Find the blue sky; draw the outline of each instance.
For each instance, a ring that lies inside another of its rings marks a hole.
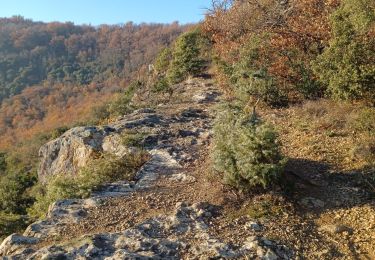
[[[203,15],[206,8],[210,7],[211,0],[0,0],[0,17],[9,17],[15,15],[19,15],[38,21],[43,21],[47,22],[54,21],[59,21],[61,22],[70,21],[76,24],[90,24],[94,25],[105,24],[116,24],[131,21],[136,23],[145,22],[167,23],[177,21],[184,23],[196,22],[203,19]]]

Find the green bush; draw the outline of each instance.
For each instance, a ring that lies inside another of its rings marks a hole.
[[[277,183],[283,170],[285,162],[280,153],[277,135],[273,128],[259,120],[254,114],[252,118],[243,112],[240,108],[232,105],[225,105],[219,110],[214,127],[214,149],[213,154],[214,168],[218,171],[224,173],[224,182],[241,190],[247,190],[259,186],[265,188]]]
[[[40,184],[34,188],[34,192],[37,201],[29,210],[29,214],[34,217],[44,217],[50,204],[58,200],[74,198],[85,198],[89,197],[91,193],[99,188],[106,183],[122,180],[132,180],[138,169],[144,164],[148,157],[148,155],[145,151],[141,150],[137,152],[127,154],[122,157],[117,157],[110,155],[104,155],[91,161],[86,167],[82,168],[76,176],[57,175],[48,180],[46,185]]]
[[[275,83],[271,77],[269,77],[265,71],[259,71],[250,75],[242,77],[236,81],[235,86],[235,94],[238,100],[240,100],[246,104],[252,97],[260,100],[272,107],[282,107],[288,105],[288,99],[286,95],[282,93]]]
[[[34,199],[32,195],[29,191],[36,182],[37,180],[34,162],[34,157],[37,153],[37,151],[33,150],[33,145],[39,142],[40,138],[44,140],[44,137],[37,137],[36,140],[31,141],[30,146],[28,146],[26,150],[19,147],[13,147],[13,150],[6,153],[0,153],[0,240],[8,235],[16,232],[20,232],[29,224],[29,220],[26,216],[28,206],[29,207],[34,203]]]
[[[202,72],[204,67],[204,61],[201,57],[201,50],[199,45],[202,35],[198,30],[194,30],[186,33],[180,36],[176,41],[173,49],[171,62],[167,72],[167,76],[168,80],[171,84],[179,83],[185,79],[189,76],[193,76],[198,74]]]
[[[154,64],[154,68],[158,74],[165,74],[169,67],[170,63],[172,59],[172,50],[169,48],[165,48],[160,52],[155,60]]]
[[[126,130],[128,131],[123,131],[121,135],[122,140],[122,144],[128,147],[132,147],[143,148],[142,145],[143,140],[145,139],[146,133],[135,131],[137,130]]]
[[[18,215],[14,214],[6,213],[0,211],[0,241],[6,237],[7,236],[13,233],[21,232],[26,228],[29,223],[28,224],[28,219],[23,216]]]
[[[28,213],[31,217],[38,218],[46,217],[45,216],[50,205],[54,202],[61,199],[76,198],[84,197],[82,195],[86,189],[86,184],[82,184],[81,188],[78,181],[72,178],[67,177],[63,176],[56,176],[49,179],[47,185],[40,183],[33,187],[33,193],[37,201],[28,209]]]
[[[0,176],[5,173],[6,169],[7,169],[6,158],[6,153],[4,152],[0,152]]]
[[[375,25],[375,6],[373,0],[344,0],[335,13],[331,16],[332,36],[329,45],[313,64],[314,69],[321,82],[327,85],[329,93],[335,98],[347,100],[358,99],[368,99],[374,103],[375,99],[375,57],[374,53],[375,47],[375,41],[374,32],[371,33]]]
[[[136,91],[136,90],[142,86],[142,82],[139,81],[135,81],[130,84],[127,88],[124,93],[121,94],[118,98],[108,105],[108,111],[111,116],[121,116],[128,113],[132,112],[135,108],[131,101]]]
[[[51,131],[49,138],[50,139],[55,139],[59,137],[68,130],[70,129],[70,128],[66,126],[61,126],[63,127],[59,127]]]
[[[110,117],[109,105],[107,104],[103,104],[105,105],[102,105],[94,107],[93,108],[91,112],[91,117],[93,120],[95,124],[100,122],[101,121]]]
[[[29,192],[37,182],[37,177],[36,170],[39,158],[38,151],[42,144],[58,137],[68,129],[67,127],[60,127],[51,131],[36,135],[35,137],[29,140],[26,140],[13,147],[13,149],[6,152],[0,152],[0,211],[9,214],[18,214],[23,215],[27,213],[27,208],[33,204],[35,200],[34,196]]]
[[[295,87],[298,93],[302,94],[302,96],[306,99],[316,99],[320,98],[324,96],[325,90],[324,86],[317,81],[311,68],[312,67],[308,67],[302,62],[293,62],[296,64],[292,64],[291,67],[298,73],[301,78],[299,82],[296,82]]]
[[[168,82],[168,81],[166,77],[161,77],[160,79],[156,80],[156,82],[153,87],[152,91],[156,93],[163,93],[163,94],[167,93],[171,95],[173,93],[173,89],[172,88]]]
[[[143,150],[138,150],[138,151],[127,154],[121,157],[110,155],[105,155],[101,157],[90,162],[87,167],[85,167],[80,171],[79,176],[81,178],[82,182],[87,183],[91,188],[89,190],[96,189],[100,186],[105,183],[121,180],[132,180],[134,177],[134,175],[145,162],[148,158],[148,153]]]
[[[233,86],[234,93],[237,99],[245,103],[246,103],[253,98],[258,99],[270,106],[277,107],[286,106],[288,103],[288,97],[279,87],[271,76],[267,73],[267,64],[263,64],[261,68],[258,61],[261,55],[259,46],[261,45],[268,36],[264,35],[260,37],[255,37],[251,39],[245,44],[241,50],[241,59],[232,66],[232,68],[224,65],[224,70],[227,74],[230,73],[230,81]]]
[[[103,120],[113,117],[122,116],[126,114],[131,113],[137,107],[131,102],[137,90],[143,86],[143,83],[139,81],[134,81],[128,86],[124,92],[119,94],[115,99],[115,100],[107,104],[96,107],[95,106],[91,112],[91,115],[93,123],[99,123]]]
[[[0,210],[9,213],[22,214],[26,214],[26,208],[33,203],[33,199],[26,191],[35,183],[36,179],[35,175],[28,173],[13,172],[9,172],[0,178]]]

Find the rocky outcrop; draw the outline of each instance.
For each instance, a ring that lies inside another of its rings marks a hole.
[[[39,240],[38,238],[22,236],[17,234],[12,234],[12,235],[8,237],[4,240],[0,246],[0,256],[5,255],[11,254],[21,248],[36,244]]]
[[[288,259],[292,258],[292,252],[286,247],[266,239],[254,236],[250,236],[242,245],[234,245],[225,243],[209,234],[209,221],[216,211],[215,206],[205,203],[198,203],[190,206],[183,203],[177,203],[174,214],[167,216],[161,216],[149,219],[133,227],[118,233],[96,234],[83,236],[78,240],[63,244],[44,247],[36,250],[31,248],[26,249],[13,246],[15,240],[22,244],[34,244],[37,239],[16,236],[12,236],[2,243],[0,250],[6,253],[12,253],[11,259],[55,259],[63,257],[63,259],[183,259],[195,259],[206,256],[202,259],[237,259],[241,257],[254,258],[258,257],[271,260],[282,259]]]
[[[141,127],[155,126],[162,123],[162,118],[155,114],[153,110],[145,109],[136,111],[132,114],[119,120],[114,124],[103,127],[76,127],[69,130],[60,137],[47,143],[40,148],[39,153],[41,161],[38,171],[38,178],[43,181],[49,176],[60,174],[76,174],[79,168],[85,166],[96,154],[105,152],[120,156],[130,151],[129,148],[123,145],[121,141],[121,132],[126,129]]]
[[[192,170],[210,142],[212,122],[208,106],[214,104],[218,95],[215,89],[200,79],[181,86],[176,92],[180,100],[175,104],[162,104],[155,109],[142,109],[120,118],[114,123],[105,127],[77,127],[68,131],[58,138],[40,148],[41,160],[39,175],[41,179],[57,174],[74,174],[97,153],[105,152],[120,155],[132,150],[122,144],[121,135],[127,128],[145,133],[142,144],[150,154],[150,158],[137,173],[134,181],[120,181],[108,184],[96,191],[87,199],[70,199],[58,201],[51,205],[46,218],[30,225],[22,235],[11,235],[0,246],[0,255],[5,259],[228,259],[246,258],[251,259],[290,259],[294,254],[286,247],[263,237],[258,233],[263,227],[253,223],[235,228],[242,229],[243,237],[234,243],[225,239],[218,234],[215,219],[220,213],[219,207],[198,198],[193,202],[187,202],[202,186],[196,186],[199,176],[193,174]],[[136,202],[134,207],[128,206],[132,199]],[[78,226],[83,228],[82,232],[75,231]],[[149,215],[142,217],[146,209]],[[117,229],[112,229],[111,225],[117,225]],[[97,230],[91,226],[101,226]],[[209,192],[210,186],[205,188]],[[120,204],[110,205],[115,202]],[[164,211],[159,210],[164,207]]]
[[[103,143],[105,138],[114,131],[108,127],[104,128],[94,127],[77,127],[72,129],[71,129],[58,138],[42,146],[39,151],[41,161],[38,173],[40,180],[44,180],[47,176],[67,173],[72,174],[76,173],[77,169],[86,165],[89,160],[93,157],[95,153],[101,152],[103,149]]]

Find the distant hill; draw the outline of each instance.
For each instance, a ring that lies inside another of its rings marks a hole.
[[[107,100],[113,92],[123,87],[134,78],[151,63],[159,51],[173,42],[176,37],[187,29],[189,25],[181,26],[177,23],[169,24],[134,24],[130,22],[123,25],[103,25],[96,27],[85,25],[79,26],[72,23],[64,23],[54,22],[50,23],[36,22],[18,16],[10,18],[0,18],[0,135],[3,139],[0,143],[0,148],[9,146],[21,137],[25,138],[44,130],[48,130],[75,122],[85,120],[91,107]]]

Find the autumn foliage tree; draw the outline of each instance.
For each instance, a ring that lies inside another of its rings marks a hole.
[[[101,83],[109,78],[118,78],[130,80],[134,77],[140,68],[151,63],[159,51],[174,41],[177,36],[186,30],[189,26],[181,26],[177,23],[169,24],[134,24],[130,22],[123,25],[108,26],[104,25],[98,27],[73,25],[73,23],[48,23],[36,22],[20,17],[0,18],[0,102],[5,98],[19,94],[24,88],[46,82],[50,84],[59,83],[67,83],[81,85],[86,85],[92,83]]]
[[[317,83],[310,63],[318,55],[322,53],[330,38],[331,32],[329,17],[338,5],[338,1],[324,0],[281,1],[277,0],[249,0],[245,1],[219,1],[207,15],[204,27],[214,43],[220,65],[228,73],[236,72],[237,63],[251,63],[251,67],[247,74],[251,74],[255,71],[265,71],[278,87],[279,91],[288,96],[290,101],[323,96],[324,88]],[[250,55],[246,56],[246,50],[257,44]],[[234,85],[224,81],[229,89]],[[229,77],[224,75],[224,79]]]
[[[113,26],[103,25],[96,28],[89,26],[79,26],[72,23],[48,23],[36,22],[20,17],[0,18],[0,149],[10,147],[20,140],[32,138],[36,134],[63,126],[70,126],[91,120],[90,116],[93,108],[106,102],[115,94],[128,86],[134,79],[138,80],[147,67],[152,62],[159,51],[172,43],[178,35],[186,30],[191,26],[181,26],[177,23],[169,24],[138,24],[129,23]]]

